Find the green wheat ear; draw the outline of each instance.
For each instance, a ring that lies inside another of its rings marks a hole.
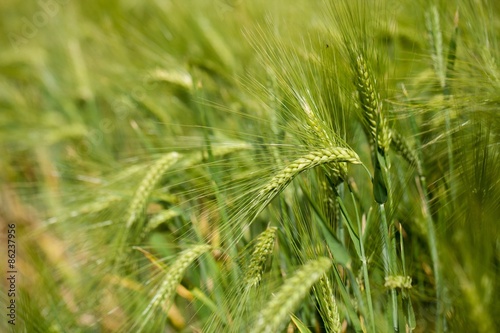
[[[171,152],[158,159],[150,168],[141,181],[134,194],[124,217],[124,226],[116,240],[118,245],[114,260],[116,260],[116,263],[121,264],[124,258],[130,249],[123,251],[123,246],[126,246],[131,240],[135,241],[141,237],[144,233],[144,221],[141,217],[146,207],[149,197],[165,172],[180,159],[181,155],[176,152]]]
[[[257,243],[251,257],[250,263],[248,266],[247,271],[245,277],[245,285],[249,288],[256,286],[261,280],[263,267],[268,257],[272,252],[276,235],[277,227],[270,227],[263,232],[257,239]]]
[[[327,275],[323,275],[318,282],[314,287],[314,292],[319,304],[319,311],[324,323],[325,329],[327,333],[340,333],[342,329],[340,319],[338,308],[335,299],[332,287]]]
[[[355,57],[353,64],[355,72],[355,80],[359,98],[360,106],[363,112],[363,122],[365,126],[365,131],[370,139],[372,149],[376,147],[384,156],[389,149],[391,138],[391,133],[389,129],[387,121],[383,114],[383,105],[380,99],[380,95],[376,86],[376,80],[363,55],[359,52]]]
[[[143,325],[139,331],[146,325],[153,315],[153,308],[161,307],[166,311],[168,310],[172,302],[171,301],[176,289],[187,269],[195,259],[212,248],[210,245],[196,245],[182,252],[174,263],[165,272],[163,281],[155,292],[153,297],[142,313],[143,317],[142,318]]]
[[[444,64],[443,51],[443,43],[439,14],[436,6],[432,6],[431,12],[426,13],[425,17],[429,43],[431,50],[431,55],[433,63],[434,70],[439,82],[441,88],[445,88],[446,82],[446,69]]]
[[[349,162],[353,164],[362,164],[357,154],[352,149],[337,147],[330,147],[312,151],[289,164],[272,178],[270,182],[260,191],[259,196],[265,198],[269,198],[271,199],[282,191],[296,176],[305,171],[321,165],[328,164],[333,162],[337,163],[342,162]]]
[[[394,129],[392,132],[392,137],[391,146],[394,150],[397,153],[411,165],[416,167],[417,172],[419,176],[422,176],[422,167],[416,151],[412,149],[404,137],[396,131]]]
[[[362,53],[356,53],[352,51],[354,57],[353,64],[355,75],[355,79],[359,100],[359,104],[362,110],[364,129],[369,139],[372,152],[374,168],[373,187],[373,192],[375,200],[381,204],[385,203],[388,198],[387,181],[384,169],[386,168],[386,157],[390,147],[391,141],[391,133],[386,119],[383,113],[383,105],[380,99],[380,96],[376,86],[376,80]]]
[[[301,95],[297,92],[293,92],[299,102],[302,110],[306,115],[306,122],[310,131],[312,135],[318,137],[322,145],[329,146],[335,146],[338,142],[334,135],[330,135],[325,124],[317,115],[313,110],[306,99],[306,98]],[[332,161],[328,167],[332,177],[338,185],[341,183],[347,173],[347,163],[343,162],[336,161]]]
[[[138,219],[144,210],[151,193],[163,174],[168,169],[179,160],[180,154],[176,152],[172,152],[162,157],[154,163],[142,180],[135,193],[131,201],[125,217],[125,228],[130,229]]]
[[[263,308],[259,313],[256,320],[251,328],[250,333],[271,333],[280,332],[284,327],[290,318],[289,313],[294,311],[301,301],[306,295],[310,289],[332,266],[331,260],[324,257],[318,259],[307,263],[301,267],[288,279],[284,283],[279,290],[267,304]]]

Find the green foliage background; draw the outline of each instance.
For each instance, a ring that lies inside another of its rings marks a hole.
[[[325,268],[334,294],[311,288],[289,312],[284,331],[334,332],[318,309],[327,297],[335,298],[343,331],[387,332],[397,323],[401,331],[493,332],[500,324],[499,282],[500,258],[500,150],[500,76],[499,63],[500,7],[496,1],[259,1],[218,0],[166,1],[1,1],[0,6],[0,216],[2,231],[15,222],[17,233],[17,326],[8,325],[6,315],[0,321],[2,330],[18,332],[247,332],[252,328],[284,282],[308,262],[326,256],[334,268]],[[372,164],[373,147],[365,134],[353,63],[356,52],[364,56],[372,72],[390,130],[401,135],[418,163],[409,164],[400,150],[392,147],[387,156],[388,201],[385,214],[374,199],[372,181],[377,164]],[[318,166],[299,175],[280,193],[261,202],[262,191],[290,164],[313,151],[330,146],[349,148],[358,154],[363,165],[349,165],[343,178],[330,184],[331,168]],[[269,227],[277,227],[275,245],[264,261],[261,281],[252,289],[245,287],[245,275],[259,235]],[[170,278],[179,258],[197,244],[208,244],[212,247],[192,260],[170,298],[146,311],[159,287]],[[149,176],[156,161],[176,151],[178,159],[161,172],[130,225],[125,220],[142,181]],[[411,288],[398,286],[395,305],[385,278],[411,276]],[[389,275],[383,261],[386,247],[394,250],[393,270]]]

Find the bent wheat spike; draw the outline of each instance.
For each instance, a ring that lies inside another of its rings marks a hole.
[[[289,313],[294,311],[301,301],[309,291],[313,284],[317,282],[331,267],[332,263],[328,258],[322,257],[304,265],[299,269],[283,284],[279,290],[267,304],[263,308],[259,314],[256,321],[251,328],[250,333],[271,333],[280,332],[289,319]]]
[[[363,56],[362,55],[358,55],[354,64],[356,77],[356,85],[365,122],[368,128],[367,131],[371,140],[373,145],[377,145],[385,154],[388,151],[391,139],[391,134],[388,128],[388,124],[382,114],[382,105],[379,94],[376,90],[376,81],[367,64]]]
[[[247,287],[252,287],[256,285],[260,282],[262,274],[262,270],[265,262],[268,256],[272,251],[276,235],[277,227],[271,227],[266,230],[258,237],[256,246],[252,254],[250,264],[248,265],[247,272],[245,278],[245,283]]]
[[[251,144],[240,142],[234,142],[226,145],[212,145],[212,151],[213,157],[220,157],[240,151],[244,150],[248,150],[252,148]],[[199,152],[187,158],[183,158],[183,167],[189,167],[197,165],[203,161],[206,158],[204,152]]]
[[[410,165],[414,165],[416,167],[418,175],[422,176],[422,169],[421,164],[415,151],[411,149],[409,145],[406,141],[398,132],[392,131],[392,138],[391,145],[397,153],[407,161]]]
[[[443,51],[443,43],[439,14],[436,6],[432,6],[431,12],[425,14],[426,22],[426,26],[428,33],[428,37],[431,50],[431,55],[435,72],[438,79],[441,87],[444,88],[446,83],[446,70],[444,66]]]
[[[296,97],[298,100],[302,109],[307,117],[306,119],[309,126],[312,130],[313,134],[317,136],[324,144],[329,145],[334,143],[327,131],[325,129],[324,123],[319,119],[307,101],[305,97],[296,92],[295,93]]]
[[[297,92],[294,93],[299,102],[302,109],[307,116],[306,120],[311,130],[313,135],[317,136],[322,144],[323,145],[335,145],[337,141],[330,135],[326,129],[324,122],[318,117],[309,104],[305,98]],[[341,176],[345,175],[347,172],[347,167],[346,163],[332,162],[330,168],[335,172]],[[342,182],[342,177],[338,177],[338,183]]]
[[[317,150],[295,160],[280,172],[273,177],[269,183],[260,192],[259,196],[271,199],[278,194],[300,173],[326,163],[339,162],[349,162],[355,164],[361,164],[360,160],[357,154],[353,151],[351,149],[338,147],[331,147]]]
[[[411,289],[412,287],[412,278],[409,276],[405,276],[398,275],[394,276],[386,276],[384,286],[390,289],[394,289],[398,288],[403,289]]]
[[[145,325],[152,316],[152,309],[159,306],[165,306],[165,311],[169,309],[169,304],[165,305],[164,302],[169,302],[189,265],[201,255],[211,249],[211,245],[196,245],[181,253],[178,259],[169,267],[165,273],[163,282],[162,283],[157,290],[148,305],[143,312],[144,319],[143,321]]]
[[[332,287],[328,278],[326,275],[323,275],[315,286],[314,288],[316,297],[318,301],[319,305],[319,311],[324,323],[326,332],[331,333],[340,333],[342,329],[340,319],[338,308],[335,300]]]
[[[164,156],[157,161],[143,179],[135,193],[128,210],[125,218],[126,224],[126,228],[130,228],[143,210],[152,191],[160,179],[163,173],[175,163],[177,162],[180,156],[177,152],[173,152]]]
[[[164,210],[160,212],[155,215],[150,219],[148,224],[144,231],[145,234],[156,228],[160,225],[180,215],[181,215],[181,211],[174,209],[167,209],[169,210]]]

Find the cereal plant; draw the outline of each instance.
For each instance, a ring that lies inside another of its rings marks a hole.
[[[2,245],[2,332],[373,332],[494,332],[500,325],[499,283],[500,279],[500,119],[498,112],[500,101],[500,5],[492,0],[418,1],[364,0],[281,1],[197,0],[144,1],[120,0],[82,2],[55,0],[17,2],[6,0],[0,5],[0,129],[0,213]]]

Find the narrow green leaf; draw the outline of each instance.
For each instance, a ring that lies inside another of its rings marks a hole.
[[[297,317],[293,314],[290,315],[292,321],[299,331],[301,333],[312,333],[310,329]]]
[[[336,262],[342,265],[347,265],[351,262],[351,258],[348,251],[342,244],[339,239],[335,236],[328,226],[325,218],[317,205],[311,197],[310,194],[305,187],[301,183],[301,188],[306,198],[311,206],[318,217],[317,221],[318,221],[322,232],[325,237],[325,241],[333,255]]]

